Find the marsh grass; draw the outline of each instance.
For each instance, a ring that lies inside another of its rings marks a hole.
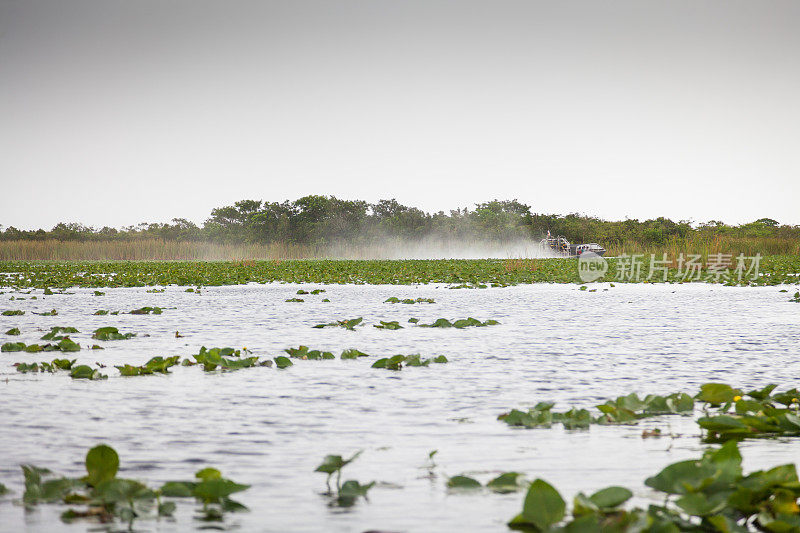
[[[630,241],[605,245],[608,251],[607,256],[618,256],[624,254],[654,254],[660,257],[664,253],[673,261],[681,254],[700,254],[705,261],[709,255],[722,254],[730,254],[736,256],[741,253],[747,256],[755,256],[757,252],[763,256],[774,255],[800,255],[800,240],[777,237],[748,237],[717,235],[713,236],[694,235],[686,238],[670,238],[660,245],[644,245],[635,241]]]
[[[24,260],[80,261],[89,260],[111,261],[134,260],[185,260],[222,261],[264,259],[298,259],[314,257],[317,251],[311,246],[278,243],[266,244],[231,244],[150,239],[123,241],[69,241],[47,240],[38,241],[24,240],[0,241],[0,260]]]
[[[412,241],[392,241],[357,244],[306,245],[279,242],[267,244],[223,243],[195,241],[175,241],[155,239],[88,241],[24,240],[0,241],[0,261],[34,261],[38,260],[61,261],[165,261],[174,260],[219,261],[279,259],[318,259],[329,258],[352,259],[408,259],[462,257],[492,257],[512,260],[525,259],[511,268],[529,269],[541,253],[535,241],[498,243],[475,241],[461,242],[458,247],[452,243],[416,243]],[[607,257],[625,254],[654,254],[660,257],[664,252],[671,261],[683,254],[700,254],[704,260],[710,255],[719,253],[752,256],[758,253],[762,255],[800,255],[800,240],[780,237],[748,237],[719,235],[713,236],[699,234],[683,238],[670,238],[656,245],[632,241],[601,244],[608,249]]]

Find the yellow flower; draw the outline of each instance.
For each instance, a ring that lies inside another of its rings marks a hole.
[[[740,400],[741,400],[742,397],[738,395],[736,396],[734,396],[733,401],[736,402]]]

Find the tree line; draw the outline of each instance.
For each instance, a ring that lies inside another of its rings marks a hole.
[[[621,221],[610,221],[579,214],[558,215],[533,213],[530,206],[515,200],[493,200],[467,208],[430,213],[398,203],[395,199],[383,200],[373,204],[359,200],[344,200],[332,196],[310,195],[292,201],[276,202],[241,200],[230,206],[215,208],[201,226],[182,218],[172,219],[171,223],[144,223],[119,229],[107,227],[95,228],[76,223],[60,223],[51,229],[25,230],[0,226],[0,240],[115,241],[145,239],[176,241],[268,244],[285,243],[322,246],[335,243],[364,244],[383,238],[408,240],[441,239],[508,241],[519,239],[539,239],[549,232],[553,235],[562,235],[574,242],[598,242],[605,245],[633,242],[646,246],[659,246],[671,240],[702,237],[769,238],[800,240],[800,226],[781,225],[773,219],[765,218],[733,227],[716,220],[695,225],[687,221],[673,221],[663,217],[647,220],[628,219]]]

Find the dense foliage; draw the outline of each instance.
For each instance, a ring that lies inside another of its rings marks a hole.
[[[359,284],[385,284],[446,283],[453,289],[480,289],[524,283],[554,282],[561,283],[580,282],[576,259],[547,259],[421,260],[313,260],[202,262],[198,261],[106,262],[44,262],[0,261],[0,287],[32,288],[69,287],[125,287],[162,285],[211,286],[269,282]],[[761,285],[796,284],[800,273],[800,256],[770,256],[762,259],[757,279],[743,278],[740,284]],[[608,259],[609,269],[604,281],[620,282],[617,278],[620,259]],[[736,279],[715,278],[705,274],[697,281],[738,284]],[[667,282],[681,282],[681,276],[673,266],[668,273]],[[641,281],[647,281],[648,267],[645,263]],[[661,278],[657,276],[648,282],[660,282]],[[5,310],[9,315],[16,310]]]
[[[606,247],[632,242],[645,246],[662,246],[673,240],[714,239],[771,239],[800,243],[800,226],[781,225],[768,217],[741,226],[730,226],[716,220],[693,226],[689,221],[674,221],[661,217],[650,220],[607,221],[579,214],[558,215],[533,213],[530,206],[514,200],[495,200],[478,204],[472,209],[467,208],[429,214],[417,208],[405,206],[392,199],[372,204],[359,200],[344,200],[331,196],[310,195],[293,201],[273,202],[242,200],[231,206],[215,208],[201,227],[183,218],[174,218],[171,223],[145,223],[120,229],[105,227],[98,229],[75,223],[60,223],[50,230],[20,230],[14,227],[0,228],[0,241],[39,240],[82,241],[111,241],[149,239],[180,241],[269,244],[282,243],[319,246],[333,243],[358,245],[373,242],[377,239],[421,240],[426,239],[445,239],[506,241],[521,238],[540,238],[549,231],[555,235],[563,235],[573,242],[602,242]]]

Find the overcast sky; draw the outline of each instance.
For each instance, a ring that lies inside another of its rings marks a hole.
[[[61,220],[111,227],[182,217],[201,223],[213,208],[247,198],[280,201],[314,193],[374,201],[387,197],[431,211],[446,210],[494,198],[516,198],[542,213],[578,212],[610,219],[659,217],[740,223],[768,216],[784,223],[800,223],[800,1],[484,1],[242,1],[0,0],[0,225],[49,228]]]

